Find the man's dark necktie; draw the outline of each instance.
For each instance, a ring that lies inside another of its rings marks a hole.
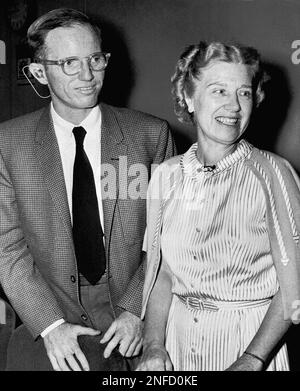
[[[92,168],[83,147],[83,143],[86,132],[83,127],[76,127],[72,130],[76,141],[76,152],[74,164],[73,175],[72,207],[73,219],[73,235],[75,250],[79,272],[93,285],[98,281],[105,271],[106,264],[105,255],[105,251],[103,241],[103,231],[101,225],[99,213],[97,197]]]

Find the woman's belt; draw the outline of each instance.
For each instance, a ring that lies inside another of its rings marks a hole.
[[[213,301],[202,298],[189,296],[184,296],[176,295],[179,299],[182,302],[189,308],[193,309],[202,310],[213,311],[217,311],[221,309],[240,309],[253,308],[265,305],[271,303],[271,298],[261,299],[262,300],[244,301]]]

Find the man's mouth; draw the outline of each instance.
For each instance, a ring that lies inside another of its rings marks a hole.
[[[233,126],[237,124],[239,120],[239,118],[237,117],[228,117],[218,116],[220,117],[216,117],[216,120],[220,123],[226,125]]]
[[[95,86],[90,86],[88,87],[79,87],[77,88],[80,92],[85,93],[89,93],[94,92],[95,88]]]

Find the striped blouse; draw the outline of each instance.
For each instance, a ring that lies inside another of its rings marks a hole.
[[[243,164],[252,147],[243,139],[234,152],[218,162],[217,167],[211,171],[206,171],[196,157],[197,142],[183,155],[181,162],[184,174],[183,179],[175,190],[174,196],[164,211],[163,225],[161,237],[161,247],[163,260],[167,262],[173,274],[173,293],[182,296],[200,296],[207,299],[231,301],[248,300],[258,300],[271,297],[275,294],[279,287],[273,262],[270,252],[270,245],[266,223],[266,205],[263,191],[257,177],[248,169]]]

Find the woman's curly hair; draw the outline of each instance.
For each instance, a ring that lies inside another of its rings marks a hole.
[[[253,76],[253,88],[255,92],[254,103],[258,106],[264,98],[263,84],[269,79],[266,73],[262,68],[260,56],[257,50],[253,48],[240,45],[229,45],[219,42],[206,43],[205,41],[201,41],[199,44],[191,45],[187,47],[180,57],[176,65],[174,74],[171,79],[172,85],[172,93],[174,101],[174,110],[176,115],[181,122],[193,123],[193,114],[189,113],[186,101],[185,96],[191,97],[195,90],[196,85],[195,81],[200,80],[202,70],[209,64],[214,61],[223,61],[229,63],[243,64],[249,66]]]

